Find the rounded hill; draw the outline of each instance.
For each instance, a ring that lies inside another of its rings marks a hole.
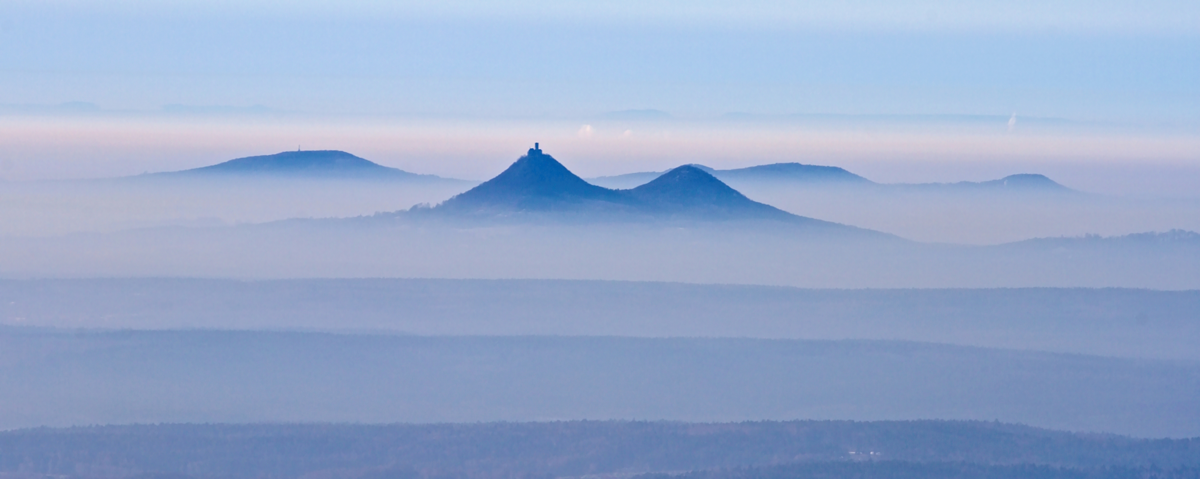
[[[291,151],[274,154],[238,158],[214,165],[183,171],[177,173],[207,175],[236,175],[314,177],[375,178],[434,178],[426,175],[419,175],[380,165],[344,151],[334,150],[313,150],[311,151]]]

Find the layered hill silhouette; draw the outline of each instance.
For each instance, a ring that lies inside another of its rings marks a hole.
[[[825,222],[797,216],[748,198],[702,169],[691,165],[684,165],[664,173],[646,184],[631,189],[617,190],[594,185],[577,176],[556,160],[535,147],[496,177],[448,200],[432,210],[439,213],[478,215],[509,215],[525,213],[574,213],[606,217],[619,216],[670,217],[692,219],[764,219],[821,223]]]
[[[979,182],[966,181],[950,183],[881,184],[878,186],[902,190],[927,192],[964,193],[995,193],[999,192],[1030,193],[1051,193],[1055,194],[1072,193],[1077,191],[1056,182],[1045,175],[1037,174],[1014,174],[999,179]]]
[[[1200,233],[1192,231],[1179,229],[1173,229],[1165,232],[1146,232],[1115,236],[1090,235],[1071,237],[1058,237],[1036,238],[1004,244],[998,246],[1007,248],[1020,247],[1110,247],[1133,246],[1161,246],[1195,248],[1200,247]]]
[[[797,163],[777,163],[736,169],[718,170],[701,165],[689,165],[706,172],[722,181],[762,181],[776,183],[782,182],[844,184],[856,184],[860,185],[875,184],[869,180],[839,167],[812,165]],[[631,188],[649,182],[665,172],[639,172],[630,174],[593,178],[587,180],[595,184],[615,188]]]
[[[635,201],[642,207],[651,211],[699,214],[711,217],[724,216],[733,216],[786,219],[795,216],[771,206],[751,200],[707,172],[693,166],[686,165],[671,170],[648,183],[629,190],[617,190]]]
[[[877,183],[839,167],[801,164],[797,163],[776,163],[736,169],[718,170],[701,165],[690,165],[710,174],[721,181],[744,186],[786,186],[809,187],[813,186],[863,188],[882,191],[895,189],[909,191],[934,192],[994,192],[1069,193],[1074,191],[1041,174],[1014,174],[995,180],[979,182],[897,184]],[[622,175],[592,178],[587,181],[597,185],[613,188],[632,188],[646,183],[664,174],[664,172],[639,172]]]
[[[1014,174],[1000,179],[976,183],[974,184],[984,187],[1003,189],[1019,189],[1032,190],[1055,191],[1066,191],[1070,189],[1041,174]]]
[[[157,174],[151,176],[196,177],[272,177],[318,179],[324,178],[339,179],[363,179],[429,181],[448,180],[432,175],[422,175],[384,166],[346,152],[337,150],[313,150],[311,151],[291,151],[274,154],[239,158],[209,166],[181,171]]]

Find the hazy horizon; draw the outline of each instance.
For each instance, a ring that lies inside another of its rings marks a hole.
[[[324,0],[9,0],[0,8],[0,479],[924,479],[1200,479],[1200,56],[1200,1],[1059,1],[863,0],[780,1]]]
[[[1097,131],[1049,122],[1027,126],[1018,118],[1018,127],[1009,132],[1007,117],[985,117],[981,120],[954,117],[909,117],[785,118],[760,121],[720,120],[611,120],[603,117],[578,121],[472,120],[381,118],[316,118],[284,115],[275,117],[152,114],[136,115],[98,113],[42,116],[0,115],[0,123],[15,135],[0,139],[0,148],[7,150],[2,168],[8,181],[105,178],[198,168],[241,157],[302,150],[341,150],[405,171],[481,182],[500,172],[536,140],[583,178],[662,170],[693,162],[721,169],[790,162],[841,167],[880,183],[944,183],[991,180],[1014,174],[1040,173],[1074,189],[1105,195],[1150,198],[1196,198],[1195,182],[1200,179],[1200,165],[1193,160],[1200,151],[1200,138],[1181,134],[1141,134],[1107,126]]]
[[[0,179],[17,180],[111,177],[198,167],[238,157],[297,149],[339,149],[408,171],[481,181],[497,173],[536,140],[583,177],[662,170],[690,162],[725,168],[791,161],[844,167],[881,183],[981,181],[1018,173],[1042,173],[1079,190],[1112,195],[1192,197],[1200,177],[1200,14],[1192,3],[1178,1],[981,5],[929,0],[903,6],[871,1],[787,5],[763,1],[732,8],[716,2],[656,5],[541,1],[471,3],[360,2],[342,6],[307,1],[282,8],[269,2],[99,3],[67,0],[50,2],[6,2],[0,9],[0,52],[6,59],[0,79]],[[668,116],[617,113],[657,109]]]

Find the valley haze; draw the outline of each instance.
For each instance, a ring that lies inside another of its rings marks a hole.
[[[1,275],[12,278],[46,277],[159,276],[261,278],[347,277],[543,278],[762,284],[828,288],[989,287],[1116,287],[1182,289],[1200,288],[1200,235],[1183,229],[1112,237],[1088,236],[1032,239],[988,246],[974,246],[916,242],[883,232],[797,215],[752,200],[700,167],[684,165],[632,189],[612,190],[588,183],[535,147],[494,178],[432,205],[350,218],[298,219],[230,226],[179,225],[48,236],[3,238]],[[396,172],[345,153],[318,151],[250,157],[199,170],[107,181],[182,189],[176,181],[245,183],[254,194],[269,194],[271,185],[306,196],[311,185],[342,185],[347,175],[358,176],[349,183],[380,191],[432,188],[445,192],[461,185],[455,181]],[[1081,195],[1040,176],[1021,176],[995,182],[946,185],[877,185],[864,181],[824,186],[857,195],[858,188],[883,189],[883,197],[917,191],[944,203],[1080,201]],[[802,166],[783,167],[803,171],[836,171]],[[773,183],[787,182],[786,175],[773,175]],[[805,174],[791,189],[804,189]]]
[[[868,0],[651,2],[554,0],[390,1],[8,0],[0,6],[0,479],[1200,479],[1200,3],[1181,0],[1056,1]]]
[[[479,183],[392,169],[341,151],[295,151],[233,160],[201,168],[112,179],[0,183],[0,213],[11,220],[0,224],[0,237],[40,237],[170,226],[214,226],[269,222],[293,218],[352,217],[406,209],[418,204],[436,205]],[[978,182],[896,184],[878,183],[841,168],[793,163],[784,163],[721,171],[694,164],[751,199],[797,215],[881,231],[922,242],[991,245],[1044,237],[1113,236],[1177,229],[1200,231],[1200,202],[1186,199],[1154,199],[1111,196],[1077,190],[1035,173],[1011,172],[1000,179]],[[639,173],[587,180],[599,186],[630,189],[647,183],[662,173]],[[353,159],[353,164],[339,164],[336,158]]]

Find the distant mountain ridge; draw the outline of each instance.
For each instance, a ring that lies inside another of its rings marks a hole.
[[[924,183],[886,184],[881,186],[904,189],[917,189],[933,191],[976,191],[980,192],[1015,191],[1050,193],[1070,193],[1075,191],[1041,174],[1032,174],[1026,173],[1009,175],[999,179],[978,182],[966,181],[950,183]]]
[[[1041,174],[1015,174],[996,180],[986,181],[977,183],[981,185],[1005,188],[1043,188],[1066,189],[1062,185]]]
[[[350,423],[147,424],[7,430],[0,433],[3,460],[0,470],[6,477],[37,478],[70,474],[74,478],[223,478],[234,479],[320,477],[332,479],[433,478],[485,479],[532,477],[616,476],[637,479],[911,478],[1074,479],[1194,478],[1198,453],[1195,439],[1139,439],[1112,435],[1063,432],[997,422],[920,420],[910,421],[773,421],[710,423],[651,421],[572,421],[411,424],[372,424]],[[104,471],[104,476],[87,476],[74,471]],[[869,451],[887,451],[881,461]]]
[[[698,219],[756,219],[795,220],[825,223],[793,215],[768,205],[751,200],[698,167],[686,165],[675,168],[636,188],[625,190],[608,189],[585,181],[535,145],[502,173],[470,190],[456,196],[432,209],[437,212],[457,214],[508,215],[516,213],[580,213],[610,215],[637,215],[661,217],[671,216]]]
[[[717,170],[701,165],[691,165],[709,173],[721,181],[729,183],[769,185],[776,186],[791,184],[799,186],[840,186],[929,191],[1013,191],[1070,193],[1074,191],[1041,174],[1014,174],[995,180],[978,182],[932,183],[900,183],[894,184],[878,183],[839,167],[802,164],[798,163],[775,163],[735,169]],[[586,180],[597,185],[612,188],[631,188],[653,180],[666,172],[640,172],[621,175],[591,178]]]
[[[1164,232],[1146,232],[1115,236],[1104,236],[1092,234],[1073,237],[1056,237],[1036,238],[1004,244],[1003,246],[1021,246],[1055,244],[1060,245],[1077,245],[1084,246],[1089,245],[1100,246],[1138,244],[1176,245],[1185,246],[1200,246],[1200,233],[1192,231],[1179,229],[1174,229]]]
[[[857,184],[874,184],[869,180],[839,167],[801,164],[797,163],[776,163],[736,169],[722,170],[716,170],[715,176],[727,181],[747,179],[780,181],[793,180],[816,182],[846,183]]]
[[[718,170],[702,165],[689,165],[707,172],[723,182],[751,180],[777,182],[791,181],[808,183],[873,184],[873,182],[839,167],[811,165],[796,163],[776,163],[735,169]],[[650,181],[666,172],[639,172],[621,175],[591,178],[587,181],[597,185],[613,188],[632,188]]]
[[[437,176],[417,174],[381,165],[344,151],[336,150],[297,150],[265,155],[238,158],[209,166],[186,170],[157,174],[153,176],[210,176],[271,177],[321,179],[364,179],[429,181],[448,180]]]

